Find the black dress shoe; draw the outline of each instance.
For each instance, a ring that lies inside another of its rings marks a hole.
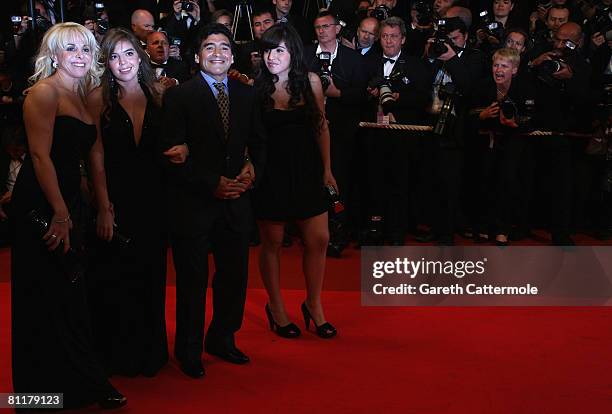
[[[125,406],[127,403],[127,398],[117,391],[115,390],[104,397],[98,401],[98,405],[103,409],[116,409]]]
[[[188,360],[184,361],[179,361],[179,366],[182,372],[186,375],[190,377],[195,379],[203,377],[205,375],[205,371],[201,361],[197,360]]]
[[[220,349],[212,348],[207,348],[206,352],[210,354],[218,357],[228,362],[235,364],[241,365],[250,362],[250,358],[237,348],[233,346],[233,348]]]

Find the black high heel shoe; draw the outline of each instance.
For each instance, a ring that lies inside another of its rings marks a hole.
[[[265,304],[265,312],[267,316],[270,328],[270,330],[274,332],[279,336],[285,338],[295,338],[301,335],[301,331],[294,323],[290,323],[284,326],[280,326],[274,319],[268,304]]]
[[[116,409],[125,406],[127,403],[127,398],[116,390],[107,395],[102,399],[98,401],[98,405],[103,409]]]
[[[327,339],[331,338],[337,335],[337,331],[335,327],[328,322],[326,322],[319,326],[316,323],[304,301],[301,306],[301,310],[304,318],[306,329],[307,330],[309,329],[310,321],[312,320],[314,327],[315,325],[317,335],[322,338]]]

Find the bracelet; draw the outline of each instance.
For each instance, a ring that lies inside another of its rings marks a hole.
[[[70,220],[70,215],[67,216],[67,217],[63,219],[58,219],[52,221],[55,223],[60,224],[64,224],[69,222]]]

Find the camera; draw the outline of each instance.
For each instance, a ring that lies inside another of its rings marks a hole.
[[[85,272],[85,261],[84,252],[71,247],[65,254],[63,251],[63,241],[61,241],[58,247],[51,253],[61,267],[64,274],[68,281],[73,284],[79,281],[83,276]],[[41,213],[36,210],[31,210],[26,217],[27,221],[31,227],[31,229],[42,237],[48,231],[49,225],[49,219],[45,218]]]
[[[52,27],[52,23],[47,19],[41,15],[37,9],[35,9],[34,12],[34,18],[37,30],[41,33],[45,33],[47,31]]]
[[[501,40],[504,35],[503,27],[489,15],[488,11],[484,10],[479,14],[481,21],[478,29],[482,30],[489,36],[495,37],[496,39]]]
[[[181,4],[181,10],[183,10],[187,12],[192,12],[194,9],[194,5],[192,2],[188,1],[182,1]]]
[[[518,112],[517,108],[515,104],[512,100],[507,97],[505,97],[503,101],[500,104],[500,110],[503,115],[506,119],[510,119],[515,118]]]
[[[435,24],[435,31],[433,35],[434,40],[430,44],[428,49],[427,56],[430,59],[436,59],[442,55],[447,52],[448,39],[447,35],[448,33],[445,19],[439,19]]]
[[[102,17],[105,10],[105,4],[97,1],[94,5],[94,9],[96,14],[96,32],[100,35],[105,35],[108,31],[110,27],[108,20]]]
[[[386,20],[389,17],[390,9],[383,5],[380,5],[371,10],[369,14],[370,16],[375,18],[380,21]]]
[[[433,21],[433,13],[432,4],[427,1],[420,0],[414,4],[413,8],[416,12],[416,21],[419,26],[426,26],[430,25]]]
[[[572,66],[575,56],[577,45],[573,42],[567,39],[564,43],[564,48],[555,56],[549,60],[545,60],[534,68],[537,78],[551,86],[557,83],[557,81],[552,75],[561,70],[562,64],[566,64]]]
[[[392,104],[396,102],[396,99],[394,98],[391,83],[389,79],[385,79],[381,85],[380,83],[379,90],[379,103],[383,109],[383,113],[387,114],[390,112]]]
[[[612,9],[609,5],[608,7],[598,8],[597,12],[589,22],[590,33],[594,33],[599,32],[604,35],[606,41],[612,40]]]
[[[320,65],[320,69],[318,74],[320,78],[323,90],[327,89],[331,83],[332,79],[331,68],[331,53],[323,51],[318,55]]]
[[[330,239],[327,250],[327,255],[334,257],[341,257],[342,252],[348,244],[348,235],[344,224],[345,206],[341,201],[338,194],[333,186],[327,184],[326,189],[330,204],[329,213],[329,225]]]
[[[11,16],[11,20],[14,34],[17,34],[21,28],[22,18],[21,16]]]
[[[176,37],[170,37],[170,45],[172,46],[176,46],[180,48],[182,41],[180,38]]]
[[[452,127],[455,121],[455,117],[452,112],[453,112],[455,104],[455,98],[459,96],[459,93],[453,83],[448,83],[440,86],[438,93],[439,98],[443,101],[439,115],[433,130],[434,135],[445,136],[452,130]]]

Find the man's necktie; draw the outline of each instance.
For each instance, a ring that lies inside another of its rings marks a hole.
[[[388,58],[383,56],[382,61],[383,59],[383,64],[384,64],[388,62],[392,64],[396,63],[395,62],[395,60],[390,58]]]
[[[225,87],[222,82],[213,83],[218,92],[217,97],[217,102],[222,121],[225,134],[225,139],[227,140],[229,136],[229,100],[227,95],[225,92]]]

